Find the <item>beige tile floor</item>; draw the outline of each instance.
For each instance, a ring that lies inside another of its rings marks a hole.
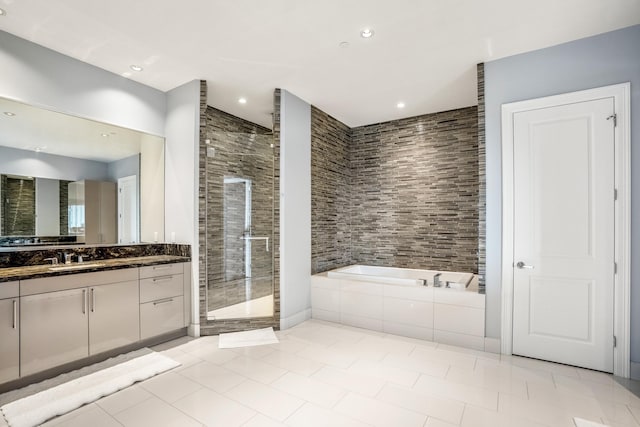
[[[507,357],[311,320],[286,331],[278,332],[280,344],[240,349],[217,349],[217,337],[206,337],[185,342],[162,352],[182,363],[180,367],[109,396],[45,424],[58,427],[85,426],[97,427],[124,426],[283,426],[302,427],[325,426],[360,426],[493,427],[574,426],[573,416],[613,426],[640,426],[640,399],[613,380],[612,376],[592,371],[517,357]]]

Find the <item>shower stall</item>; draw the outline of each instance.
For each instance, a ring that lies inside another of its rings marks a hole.
[[[206,263],[206,324],[219,332],[245,329],[247,325],[275,323],[276,302],[274,295],[274,240],[275,218],[274,192],[276,187],[274,155],[275,151],[273,135],[270,130],[209,107],[207,111],[205,183],[206,229],[205,259]]]

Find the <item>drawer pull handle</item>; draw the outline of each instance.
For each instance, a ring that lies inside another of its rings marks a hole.
[[[83,290],[82,293],[82,313],[85,314],[86,312],[86,290]]]
[[[91,312],[95,312],[95,292],[94,288],[91,288]]]
[[[154,270],[162,270],[169,269],[172,267],[169,265],[165,265],[161,266],[155,266],[151,268]]]
[[[13,300],[13,329],[16,329],[17,327],[17,300]]]
[[[153,304],[154,306],[166,303],[173,302],[173,298],[168,298],[166,299],[161,300],[157,301],[154,301]]]
[[[160,282],[171,281],[173,278],[173,276],[166,276],[164,277],[158,278],[154,278],[153,281],[155,283]]]

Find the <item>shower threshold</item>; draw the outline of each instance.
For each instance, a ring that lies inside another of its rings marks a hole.
[[[273,295],[267,295],[267,296],[247,301],[229,306],[214,310],[208,312],[208,320],[235,319],[273,316]]]

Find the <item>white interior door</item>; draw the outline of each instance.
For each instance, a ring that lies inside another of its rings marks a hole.
[[[134,175],[118,179],[118,242],[126,244],[131,243],[136,243],[139,241],[138,210],[138,192],[137,177]]]
[[[520,112],[513,114],[514,143],[514,213],[513,354],[526,356],[609,372],[613,372],[614,255],[614,124],[611,117],[614,113],[613,97]]]

